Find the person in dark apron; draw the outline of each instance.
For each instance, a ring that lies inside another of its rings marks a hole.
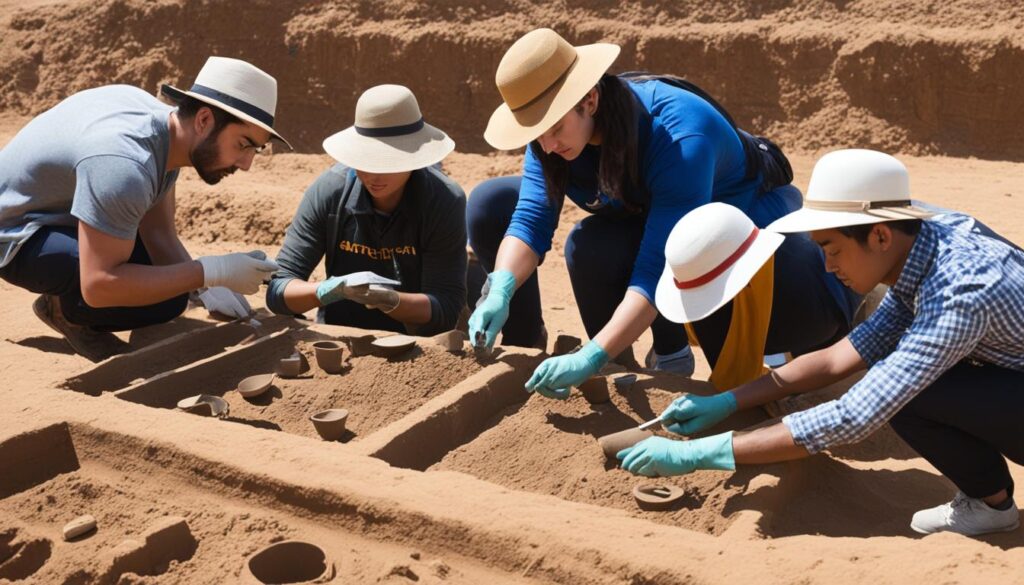
[[[460,187],[435,167],[454,149],[454,143],[443,131],[424,123],[416,98],[408,88],[386,84],[367,90],[356,103],[355,125],[324,140],[324,150],[339,162],[320,176],[306,192],[288,230],[277,260],[280,267],[268,289],[267,305],[274,313],[297,315],[318,307],[317,321],[324,323],[428,335],[453,329],[465,304],[466,255],[465,196]],[[322,258],[325,262],[327,278],[317,283],[308,279]]]

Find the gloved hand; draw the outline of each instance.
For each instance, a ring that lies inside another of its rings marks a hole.
[[[204,286],[208,288],[222,286],[243,294],[253,294],[258,292],[260,285],[267,280],[279,267],[275,262],[266,259],[265,253],[259,250],[246,253],[236,253],[214,256],[206,256],[196,259],[202,265],[204,276]]]
[[[217,313],[232,318],[245,318],[252,315],[253,311],[245,297],[236,293],[225,287],[213,287],[199,291],[198,299],[210,313]]]
[[[367,284],[353,287],[343,286],[343,293],[346,298],[355,302],[365,305],[367,308],[380,310],[385,313],[389,313],[396,309],[400,303],[400,298],[399,293],[391,289],[381,285],[371,285]]]
[[[468,321],[470,342],[476,347],[493,348],[497,335],[501,330],[509,315],[509,304],[514,293],[516,284],[514,275],[510,271],[504,270],[497,270],[489,275],[482,291],[482,296]]]
[[[570,387],[581,384],[596,374],[609,360],[609,356],[599,344],[591,340],[577,352],[549,358],[540,364],[525,385],[526,389],[531,392],[536,392],[548,398],[563,400],[568,398],[571,391]]]
[[[730,391],[710,396],[686,395],[676,399],[660,414],[660,419],[667,430],[680,435],[690,435],[708,428],[724,419],[737,410],[737,404],[734,396]]]
[[[617,453],[616,457],[622,461],[621,467],[634,474],[650,477],[684,475],[699,469],[734,470],[735,464],[732,442],[732,431],[709,437],[686,441],[672,440],[661,437],[651,437]]]

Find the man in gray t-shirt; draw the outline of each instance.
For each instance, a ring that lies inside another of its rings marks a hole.
[[[237,314],[249,308],[239,293],[253,294],[278,266],[258,251],[192,259],[176,235],[174,189],[180,168],[191,166],[210,185],[237,170],[248,170],[255,154],[272,138],[280,138],[272,128],[276,96],[276,80],[244,61],[211,57],[188,92],[165,86],[164,93],[179,103],[175,110],[137,87],[107,86],[76,93],[29,122],[0,152],[0,279],[41,295],[32,306],[38,317],[65,337],[74,349],[90,359],[102,359],[123,349],[124,344],[111,333],[167,321],[184,311],[190,291],[201,290],[207,309]]]

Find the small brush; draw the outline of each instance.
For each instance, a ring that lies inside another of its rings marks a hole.
[[[641,424],[636,428],[639,430],[645,430],[654,426],[662,422],[660,417],[648,421]]]

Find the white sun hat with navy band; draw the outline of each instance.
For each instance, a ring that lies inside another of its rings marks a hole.
[[[417,170],[438,163],[454,150],[456,143],[444,133],[435,127],[425,123],[417,101],[412,91],[403,86],[387,84],[370,88],[361,95],[356,105],[354,125],[327,138],[323,143],[324,151],[343,164],[355,170],[373,173],[394,173]]]
[[[679,220],[669,235],[665,249],[666,267],[656,289],[656,305],[660,313],[672,322],[685,323],[700,320],[712,314],[732,299],[747,285],[783,242],[784,236],[758,229],[742,211],[731,205],[715,202],[698,207]]]
[[[186,95],[219,108],[243,120],[264,129],[291,149],[291,145],[273,128],[277,99],[277,83],[275,78],[249,63],[236,59],[215,56],[209,58],[199,73],[192,87],[187,91],[166,84],[161,87],[161,93],[177,103]]]
[[[932,217],[934,213],[917,205],[911,199],[907,168],[895,157],[881,152],[864,149],[848,149],[827,153],[815,164],[802,208],[777,220],[768,226],[768,230],[781,233],[804,232],[850,226],[911,219],[924,219]]]

